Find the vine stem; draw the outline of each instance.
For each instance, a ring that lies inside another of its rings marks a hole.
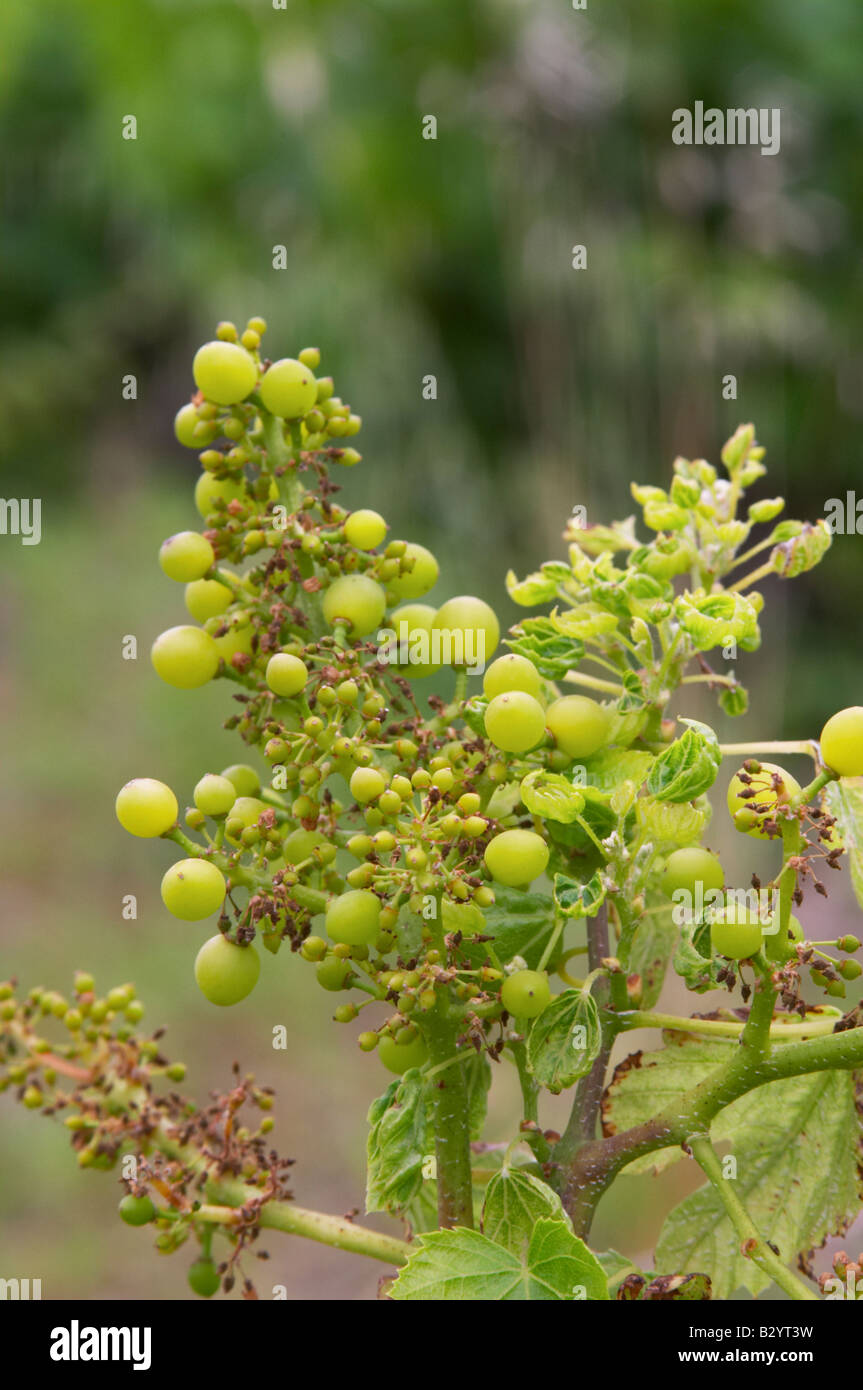
[[[618,683],[610,681],[584,673],[575,671],[568,671],[564,679],[568,682],[577,684],[588,688],[611,693],[618,696],[622,693],[623,687]]]
[[[597,1056],[589,1072],[578,1081],[568,1123],[555,1150],[555,1159],[560,1168],[565,1169],[583,1144],[594,1141],[606,1071],[613,1040],[613,1028],[603,1015],[602,1042]],[[604,903],[594,918],[588,921],[588,966],[591,973],[602,969],[601,961],[610,955],[609,932],[607,908]]]
[[[363,1255],[399,1266],[404,1265],[412,1252],[412,1247],[400,1239],[359,1226],[343,1218],[295,1206],[292,1202],[275,1201],[265,1204],[260,1211],[260,1226],[302,1236],[339,1249]],[[242,1183],[228,1180],[215,1183],[207,1189],[213,1202],[205,1204],[195,1212],[195,1219],[210,1223],[230,1225],[238,1224],[242,1218],[238,1208],[260,1196],[257,1190]]]
[[[442,1068],[431,1082],[431,1092],[438,1200],[438,1220],[440,1228],[473,1227],[473,1187],[470,1154],[469,1100],[463,1067],[449,1065],[459,1054],[457,1046],[460,1019],[448,1011],[445,1000],[441,1000],[436,1008],[427,1015],[424,1028],[432,1070]]]
[[[629,1031],[639,1028],[659,1028],[673,1031],[736,1039],[742,1035],[744,1024],[729,1020],[701,1019],[677,1016],[646,1011],[634,1010],[619,1016],[621,1029]],[[786,1024],[773,1022],[769,1030],[770,1041],[787,1037],[795,1038],[829,1035],[835,1027],[836,1017],[832,1017]]]
[[[807,755],[815,758],[816,754],[814,741],[810,740],[787,741],[776,740],[745,743],[734,743],[720,744],[720,751],[723,756],[741,755],[756,756],[762,753],[783,753]]]
[[[817,1294],[800,1281],[761,1236],[730,1181],[723,1176],[720,1160],[707,1135],[690,1136],[685,1144],[715,1189],[741,1242],[742,1253],[753,1260],[793,1301],[819,1301]]]

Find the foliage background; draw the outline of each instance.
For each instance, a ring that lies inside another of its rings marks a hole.
[[[609,2],[576,14],[564,0],[295,0],[282,12],[265,0],[7,0],[0,14],[0,142],[3,152],[0,246],[0,406],[3,496],[42,496],[43,542],[34,548],[0,537],[3,891],[0,973],[61,987],[80,963],[107,985],[132,977],[200,1093],[224,1085],[234,1056],[279,1088],[278,1147],[296,1157],[299,1200],[342,1212],[362,1203],[364,1112],[385,1078],[329,1020],[330,1003],[296,959],[272,961],[253,1003],[216,1018],[190,982],[198,936],[163,912],[157,886],[171,849],[131,842],[112,818],[115,789],[131,775],[161,776],[187,801],[197,776],[239,755],[221,728],[225,687],[188,696],[159,685],[144,655],[153,635],[181,617],[182,601],[154,565],[160,538],[195,521],[190,495],[197,464],[173,442],[171,418],[191,387],[190,356],[220,318],[265,313],[276,354],[317,342],[342,394],[364,414],[363,465],[346,480],[344,499],[381,508],[397,533],[432,545],[444,566],[437,595],[477,591],[511,620],[502,577],[557,552],[564,516],[580,502],[595,521],[629,513],[628,479],[661,483],[676,452],[712,457],[740,419],[755,419],[771,468],[766,493],[785,493],[792,515],[815,517],[856,482],[863,395],[859,61],[863,12],[855,0]],[[77,1171],[61,1133],[15,1112],[6,1096],[0,1106],[0,1275],[42,1277],[45,1297],[184,1297],[184,1255],[163,1262],[113,1216],[112,1178]],[[858,537],[847,535],[789,597],[775,582],[763,649],[740,664],[754,707],[736,735],[814,735],[829,711],[860,700],[858,647],[849,623],[861,577]],[[781,106],[781,154],[673,146],[670,112],[693,104]],[[360,1260],[274,1238],[267,1272],[296,1298],[373,1298],[379,1271]],[[595,1237],[638,1252],[654,1242],[660,1207],[692,1181],[681,1164],[666,1179],[626,1179],[604,1205]],[[514,1090],[502,1076],[492,1106],[492,1137],[509,1137]],[[711,838],[742,876],[755,866],[719,827]],[[271,1027],[288,1023],[293,1050],[272,1052]],[[839,925],[850,900],[843,883],[826,908]],[[141,661],[119,659],[124,634],[139,637]],[[135,892],[139,921],[121,921],[120,898]],[[138,401],[122,401],[121,376],[138,375]],[[422,115],[437,115],[438,141],[420,139]],[[438,400],[422,401],[421,377],[437,374]],[[138,141],[120,139],[123,115],[138,117]],[[270,268],[274,244],[288,246],[288,271]],[[588,270],[571,269],[573,244],[588,246]],[[738,401],[721,399],[724,374],[738,376]]]

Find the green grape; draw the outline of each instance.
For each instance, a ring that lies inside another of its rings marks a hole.
[[[661,892],[671,898],[675,891],[695,892],[697,882],[702,884],[702,894],[722,888],[724,883],[724,871],[718,857],[708,850],[696,846],[675,850],[668,858],[660,883]]]
[[[221,776],[234,784],[237,795],[249,797],[255,796],[261,789],[261,783],[258,773],[249,765],[238,764],[227,767],[222,771]]]
[[[354,573],[341,576],[324,592],[322,603],[323,615],[331,627],[341,621],[347,622],[353,636],[362,637],[376,629],[380,624],[386,610],[386,598],[383,589],[368,576]]]
[[[489,842],[484,855],[485,864],[493,878],[498,882],[511,887],[525,886],[545,871],[549,857],[548,847],[542,837],[533,831],[522,829],[512,829],[501,832]]]
[[[146,838],[161,836],[176,823],[178,814],[178,802],[171,788],[157,780],[149,778],[136,778],[123,786],[117,796],[115,806],[117,818],[124,829],[135,836]]]
[[[188,1272],[187,1277],[188,1283],[193,1292],[202,1297],[208,1298],[213,1296],[219,1289],[221,1281],[217,1267],[211,1258],[201,1258],[193,1263]]]
[[[301,658],[289,653],[277,653],[269,659],[266,670],[266,680],[269,687],[275,694],[284,697],[291,697],[300,693],[306,685],[309,674],[307,667]]]
[[[330,901],[326,914],[326,931],[332,941],[352,945],[371,945],[375,940],[379,931],[381,903],[374,893],[363,889],[355,889],[346,892]]]
[[[176,863],[168,869],[162,879],[161,892],[165,905],[174,916],[189,921],[201,920],[221,908],[226,892],[225,878],[217,866],[208,860],[193,858],[187,858]]]
[[[387,525],[383,517],[376,511],[369,509],[360,509],[350,515],[344,523],[345,537],[350,544],[361,551],[371,551],[381,544],[387,533]]]
[[[439,565],[434,555],[426,548],[416,543],[407,542],[402,557],[414,560],[413,566],[408,572],[395,576],[389,583],[389,588],[396,599],[412,599],[420,597],[432,589],[439,576]]]
[[[159,554],[159,563],[164,573],[170,578],[184,583],[201,578],[214,563],[215,557],[212,545],[202,534],[192,531],[184,531],[167,538],[162,544]]]
[[[226,633],[222,636],[213,638],[217,652],[221,659],[230,664],[232,657],[239,653],[250,655],[252,651],[252,646],[254,633],[252,627],[248,624],[239,626],[232,623]]]
[[[201,578],[188,583],[185,590],[185,604],[191,616],[198,622],[203,623],[225,611],[233,601],[233,592],[229,587],[216,580]]]
[[[126,1194],[119,1203],[118,1212],[125,1223],[134,1227],[146,1225],[156,1217],[156,1209],[150,1197],[146,1196],[137,1197],[131,1194]]]
[[[199,441],[193,433],[198,422],[198,415],[196,406],[190,402],[179,409],[175,416],[174,423],[174,429],[175,435],[180,444],[190,448],[199,448]]]
[[[738,773],[734,774],[727,792],[727,804],[728,810],[737,827],[754,838],[765,839],[771,838],[763,828],[764,822],[773,819],[778,806],[787,804],[789,798],[797,795],[801,790],[799,783],[782,768],[772,763],[761,762],[759,772],[746,775],[751,779],[745,784]],[[782,779],[777,790],[773,784],[773,773]],[[742,795],[754,790],[755,795]]]
[[[796,945],[804,940],[804,933],[802,925],[794,914],[790,914],[784,942],[781,938],[781,929],[775,933],[764,935],[764,947],[766,955],[773,961],[783,963],[796,955]]]
[[[437,612],[432,629],[449,635],[449,664],[455,667],[485,663],[498,645],[500,634],[499,622],[492,608],[481,599],[471,596],[459,596],[447,601]]]
[[[733,903],[715,914],[711,922],[711,941],[714,952],[735,960],[740,960],[752,957],[760,950],[763,938],[763,926],[758,913]]]
[[[222,934],[216,934],[202,945],[196,957],[194,968],[196,983],[207,1000],[213,1004],[226,1007],[236,1004],[248,996],[256,985],[260,972],[260,959],[254,946],[239,946],[229,941]]]
[[[218,479],[205,470],[198,478],[194,491],[194,502],[199,513],[204,519],[215,510],[216,504],[220,499],[227,506],[230,502],[244,500],[246,495],[245,488],[242,483],[229,478]]]
[[[532,695],[520,690],[513,690],[495,696],[489,703],[485,712],[485,731],[492,743],[502,751],[521,754],[536,746],[544,737],[546,729],[545,713],[542,706]]]
[[[357,802],[363,804],[373,801],[383,793],[387,785],[384,777],[375,767],[357,767],[351,775],[349,784],[351,792]]]
[[[287,836],[282,847],[282,851],[286,864],[295,865],[303,862],[311,857],[315,849],[328,843],[323,835],[316,831],[297,829]]]
[[[553,702],[546,711],[546,723],[560,749],[571,758],[588,757],[605,743],[609,729],[609,716],[606,710],[594,700],[580,695],[567,695]]]
[[[490,700],[499,695],[512,691],[522,691],[540,701],[542,685],[539,673],[531,661],[515,653],[507,653],[494,661],[486,670],[483,681],[483,693]]]
[[[391,614],[390,625],[396,636],[395,653],[400,657],[405,654],[408,659],[407,664],[397,664],[396,669],[411,679],[424,679],[440,670],[440,664],[421,660],[431,656],[431,632],[437,609],[428,604],[409,603],[399,607]]]
[[[820,736],[821,755],[826,765],[841,777],[863,776],[863,706],[854,706],[840,710],[826,722]]]
[[[547,973],[531,970],[520,970],[507,977],[504,981],[501,990],[501,1001],[505,1009],[517,1018],[531,1019],[537,1017],[551,1001],[551,994]]]
[[[219,341],[211,341],[197,350],[193,362],[193,374],[196,385],[207,399],[221,405],[230,405],[240,402],[254,389],[257,379],[257,367],[248,352],[237,344]]]
[[[266,409],[280,418],[295,419],[305,415],[315,405],[317,396],[317,385],[312,371],[303,363],[294,359],[284,358],[272,364],[262,377],[259,394]]]
[[[349,979],[352,973],[350,962],[332,955],[320,962],[316,969],[316,978],[321,987],[330,992],[337,992],[347,987]]]
[[[231,807],[226,826],[226,836],[231,843],[238,844],[242,830],[256,825],[259,818],[268,808],[266,803],[254,797],[237,797]]]
[[[213,638],[201,628],[188,625],[180,625],[166,630],[156,639],[151,650],[151,661],[159,677],[168,684],[181,689],[192,689],[203,685],[214,676],[219,664],[219,653]]]
[[[409,1069],[423,1066],[428,1056],[427,1046],[421,1035],[417,1035],[407,1042],[398,1042],[387,1035],[380,1036],[377,1048],[378,1055],[386,1068],[397,1075],[401,1075]]]

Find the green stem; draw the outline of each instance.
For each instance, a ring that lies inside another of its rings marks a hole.
[[[339,1249],[363,1255],[399,1266],[404,1265],[411,1253],[411,1247],[400,1239],[359,1226],[343,1218],[298,1207],[291,1202],[267,1202],[260,1211],[260,1226],[302,1236]],[[195,1214],[196,1219],[226,1225],[236,1224],[238,1217],[237,1208],[261,1196],[258,1190],[239,1181],[225,1180],[207,1186],[211,1202],[202,1206]]]
[[[818,1301],[818,1295],[795,1276],[761,1236],[732,1185],[732,1181],[723,1176],[720,1160],[706,1135],[688,1138],[687,1146],[715,1189],[741,1242],[747,1257],[752,1259],[794,1301]]]
[[[810,740],[786,741],[761,741],[745,743],[729,743],[720,745],[720,750],[723,756],[734,756],[739,755],[756,757],[763,753],[796,754],[806,755],[815,758],[814,743]]]
[[[433,1126],[435,1137],[436,1174],[438,1198],[438,1220],[441,1228],[473,1227],[473,1193],[470,1154],[469,1107],[465,1073],[461,1066],[448,1066],[431,1082]],[[449,1013],[447,1000],[442,997],[437,1007],[426,1016],[424,1027],[432,1069],[449,1063],[458,1052],[457,1042],[460,1020]]]
[[[736,1039],[742,1035],[744,1024],[728,1020],[704,1019],[684,1017],[647,1011],[633,1010],[619,1016],[622,1030],[629,1031],[639,1028],[658,1028],[687,1033]],[[798,1038],[832,1034],[836,1021],[835,1016],[787,1024],[773,1023],[768,1034],[771,1041],[788,1037]]]
[[[618,683],[591,676],[585,673],[573,671],[568,671],[564,679],[568,682],[577,684],[588,688],[606,692],[619,696],[624,688]]]

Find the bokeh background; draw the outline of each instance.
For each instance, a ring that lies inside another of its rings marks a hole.
[[[0,13],[0,441],[3,496],[41,496],[44,534],[38,547],[0,536],[2,589],[0,974],[62,988],[81,964],[105,986],[132,978],[200,1096],[226,1085],[234,1058],[279,1090],[277,1145],[295,1158],[297,1199],[338,1213],[361,1206],[366,1108],[387,1078],[329,1019],[331,1004],[296,958],[272,960],[252,1001],[217,1018],[190,980],[200,932],[167,918],[157,887],[172,850],[125,838],[112,817],[115,790],[135,774],[166,779],[186,802],[197,778],[240,754],[222,727],[226,687],[186,695],[159,685],[145,654],[157,631],[182,619],[181,599],[154,561],[162,537],[193,524],[194,457],[173,442],[171,417],[191,391],[190,355],[219,319],[266,315],[274,356],[317,343],[342,395],[363,414],[362,465],[345,480],[344,500],[384,510],[395,533],[432,545],[445,571],[436,595],[476,591],[512,619],[502,579],[559,552],[563,519],[580,502],[594,521],[629,514],[629,478],[661,484],[676,453],[712,458],[740,420],[755,420],[771,471],[761,495],[785,494],[791,515],[813,518],[857,483],[863,397],[863,316],[860,62],[863,12],[857,0],[671,0],[598,4],[576,13],[565,0],[295,0],[283,11],[262,0],[6,0]],[[113,1177],[77,1171],[63,1132],[0,1099],[0,1275],[42,1277],[44,1297],[185,1298],[185,1255],[163,1261],[116,1219]],[[735,725],[696,705],[727,736],[812,736],[833,709],[860,701],[860,544],[840,535],[822,568],[791,586],[767,585],[766,643],[738,667],[753,694],[752,713]],[[373,1299],[381,1266],[274,1236],[267,1273],[296,1299]],[[694,105],[781,107],[781,153],[674,146],[671,110]],[[643,1254],[656,1238],[660,1211],[696,1181],[682,1164],[660,1179],[624,1179],[602,1208],[594,1239]],[[491,1137],[509,1138],[515,1113],[511,1078],[502,1074],[492,1100]],[[744,882],[754,864],[718,825],[712,839]],[[843,880],[824,910],[847,930],[853,908]],[[271,1050],[274,1024],[289,1027],[289,1052]],[[125,635],[138,637],[142,659],[120,659]],[[138,895],[138,921],[120,916],[125,893]],[[124,374],[137,375],[138,400],[122,399]],[[587,246],[587,270],[571,268],[573,245]],[[288,269],[272,269],[274,245],[288,247]],[[437,376],[437,400],[423,400],[422,377]],[[437,141],[421,139],[425,115],[437,117]],[[137,117],[137,141],[120,138],[127,114]],[[726,374],[737,376],[737,401],[721,396]]]

